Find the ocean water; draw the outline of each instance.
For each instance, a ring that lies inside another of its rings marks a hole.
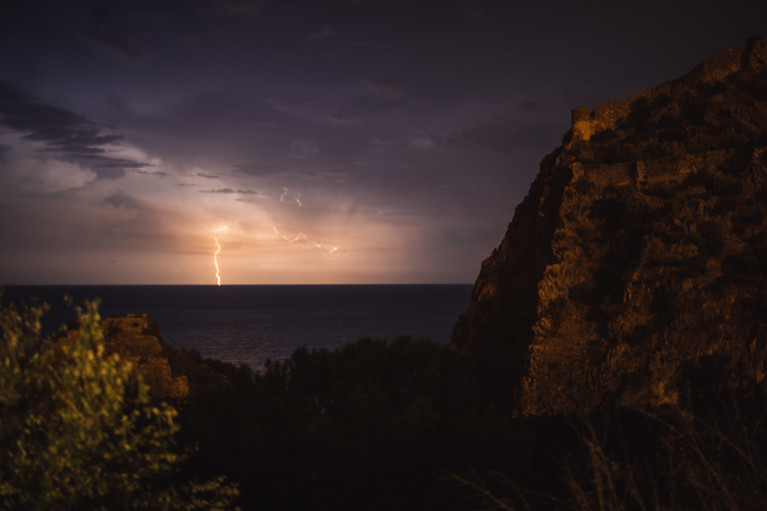
[[[301,346],[333,349],[363,337],[391,339],[404,335],[447,343],[457,319],[470,302],[471,285],[367,285],[215,286],[6,286],[3,300],[32,302],[34,298],[48,303],[52,308],[46,315],[46,328],[53,328],[75,317],[74,311],[64,303],[64,295],[71,296],[76,304],[82,304],[85,299],[101,299],[101,317],[119,316],[131,313],[146,313],[150,321],[157,321],[162,338],[176,348],[194,347],[204,356],[238,364],[243,363],[258,371],[268,359],[279,360],[288,358],[295,349]]]

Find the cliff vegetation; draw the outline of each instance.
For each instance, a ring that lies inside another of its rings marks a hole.
[[[0,312],[0,507],[8,510],[121,509],[228,509],[237,494],[236,487],[218,477],[203,481],[183,478],[180,471],[188,455],[176,444],[178,431],[177,412],[172,406],[151,398],[149,388],[132,363],[106,347],[95,304],[89,304],[85,311],[79,311],[78,330],[57,342],[40,335],[43,307],[2,306]]]

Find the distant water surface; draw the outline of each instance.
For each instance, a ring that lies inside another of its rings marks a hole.
[[[62,298],[69,294],[78,305],[86,299],[100,298],[102,317],[119,316],[131,313],[146,313],[151,322],[157,320],[163,339],[177,348],[194,347],[204,356],[260,369],[267,359],[279,360],[287,358],[298,346],[334,348],[366,336],[389,339],[402,335],[447,342],[458,317],[470,303],[471,285],[374,285],[214,286],[5,286],[5,301],[31,301],[35,298],[51,304],[51,311],[46,315],[48,327],[57,326],[76,316]]]

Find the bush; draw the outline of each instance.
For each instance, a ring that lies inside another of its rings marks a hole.
[[[522,462],[526,436],[519,434],[508,415],[494,410],[478,387],[471,358],[439,343],[403,337],[389,341],[364,338],[335,350],[298,348],[288,360],[269,363],[264,371],[255,374],[249,384],[243,381],[241,387],[200,392],[183,408],[182,419],[189,443],[199,442],[200,450],[192,459],[200,477],[208,477],[207,470],[225,472],[230,479],[243,483],[242,506],[247,509],[295,510],[310,509],[406,510],[467,509],[465,498],[474,499],[474,494],[455,482],[449,474],[466,472],[470,467],[482,470],[504,470]],[[233,382],[236,369],[231,365],[225,372]]]
[[[223,509],[228,507],[238,492],[219,478],[202,483],[173,481],[178,469],[185,458],[173,448],[178,428],[175,410],[171,406],[151,402],[146,385],[118,355],[106,355],[96,303],[88,303],[84,312],[78,310],[79,332],[76,338],[55,342],[40,336],[43,307],[23,307],[20,311],[13,305],[0,308],[0,468],[0,508],[9,509]]]

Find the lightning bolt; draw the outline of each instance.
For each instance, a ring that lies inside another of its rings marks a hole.
[[[303,204],[300,199],[301,194],[299,193],[294,195],[293,193],[294,197],[288,199],[289,202],[294,202],[298,206],[302,208]],[[285,203],[285,198],[289,195],[289,190],[287,187],[283,187],[283,191],[279,198],[280,203]]]
[[[272,228],[276,235],[285,241],[291,244],[300,243],[313,247],[325,253],[327,257],[332,258],[341,255],[349,255],[349,251],[343,251],[337,246],[329,246],[318,241],[309,238],[301,231],[295,236],[283,233],[273,225]],[[303,203],[301,200],[301,193],[290,193],[288,187],[283,187],[280,197],[280,203],[294,204],[298,207],[303,207]]]
[[[277,229],[276,226],[272,226],[274,232],[281,238],[291,244],[298,243],[305,243],[324,252],[329,258],[341,254],[339,246],[328,246],[313,240],[308,239],[304,233],[300,232],[294,236],[284,234]]]
[[[214,254],[214,263],[216,271],[216,276],[217,286],[221,286],[220,268],[218,262],[217,258],[222,248],[218,240],[217,233],[222,232],[228,231],[228,226],[225,225],[214,231],[214,241],[216,246],[216,250]]]

